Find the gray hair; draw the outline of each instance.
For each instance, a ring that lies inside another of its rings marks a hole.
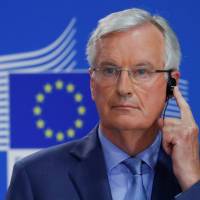
[[[95,63],[96,49],[96,44],[97,40],[106,35],[113,32],[119,32],[126,31],[136,26],[149,22],[155,25],[162,33],[164,37],[165,43],[165,69],[179,69],[180,62],[181,58],[181,52],[179,43],[177,38],[174,32],[170,27],[167,22],[163,17],[156,15],[152,15],[146,11],[141,9],[133,8],[134,9],[129,9],[118,12],[112,13],[104,18],[99,20],[97,28],[93,31],[89,40],[87,44],[86,54],[88,62],[91,66]]]

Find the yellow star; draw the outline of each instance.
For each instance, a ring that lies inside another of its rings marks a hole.
[[[80,115],[84,115],[86,111],[86,110],[85,106],[79,106],[78,109],[78,114]]]
[[[48,83],[49,84],[45,84],[44,89],[45,92],[47,93],[51,93],[52,91],[52,85]]]
[[[40,93],[36,95],[36,100],[38,103],[42,103],[44,101],[45,97],[42,93]]]
[[[60,142],[64,140],[64,134],[62,132],[58,132],[56,136],[57,141]]]
[[[46,129],[44,133],[45,133],[45,137],[50,138],[53,136],[53,131],[50,129]]]
[[[69,138],[73,138],[75,136],[75,132],[74,129],[68,129],[67,131],[67,135]]]
[[[39,106],[35,106],[33,109],[33,111],[34,115],[38,116],[41,115],[42,111],[41,107]]]
[[[72,84],[68,84],[66,87],[67,92],[71,93],[75,90],[75,86]]]
[[[83,98],[82,94],[80,93],[76,93],[74,97],[76,102],[81,102]]]
[[[61,90],[63,87],[63,81],[59,80],[57,80],[55,84],[56,88],[56,89]]]
[[[36,125],[38,129],[40,129],[44,128],[45,124],[44,120],[40,119],[38,121],[37,119]]]
[[[78,118],[75,122],[76,129],[77,128],[82,128],[83,126],[83,121],[79,119]]]

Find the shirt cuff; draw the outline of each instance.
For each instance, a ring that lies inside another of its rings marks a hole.
[[[193,185],[187,190],[183,192],[182,192],[175,196],[175,200],[199,200],[200,196],[200,181],[199,181]]]

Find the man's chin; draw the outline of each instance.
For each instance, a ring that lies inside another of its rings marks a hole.
[[[127,130],[146,129],[147,127],[147,125],[143,119],[143,121],[135,118],[120,118],[112,121],[112,126],[119,130],[125,130],[123,131]]]

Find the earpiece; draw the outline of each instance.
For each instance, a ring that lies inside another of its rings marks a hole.
[[[176,79],[171,77],[171,73],[169,73],[169,76],[167,84],[167,93],[166,91],[167,95],[166,93],[167,101],[168,99],[173,97],[173,92],[174,88],[176,85]]]
[[[169,99],[173,97],[173,91],[175,86],[177,85],[176,80],[176,79],[171,76],[171,72],[173,71],[169,71],[168,75],[168,79],[166,91],[166,103],[163,113],[163,122],[165,118],[165,114],[169,101]]]

